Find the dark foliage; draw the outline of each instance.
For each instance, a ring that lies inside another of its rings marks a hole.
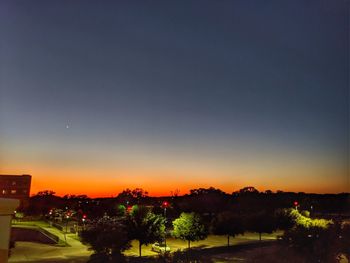
[[[276,219],[274,215],[270,213],[266,212],[261,212],[259,213],[251,214],[246,217],[245,228],[248,231],[255,232],[259,234],[259,239],[261,242],[261,237],[262,233],[271,233],[277,229]]]
[[[239,234],[243,234],[245,230],[242,216],[235,214],[234,213],[229,211],[225,211],[217,215],[217,217],[213,219],[211,226],[211,232],[218,235],[226,235],[227,237],[227,246],[230,246],[230,236],[233,237]]]
[[[126,225],[124,220],[116,217],[104,217],[100,219],[93,221],[85,226],[85,229],[81,233],[82,242],[88,244],[95,253],[101,257],[116,258],[121,258],[121,252],[125,250],[130,247],[130,241],[127,230]]]

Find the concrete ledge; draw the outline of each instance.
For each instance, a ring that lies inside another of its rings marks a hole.
[[[11,220],[14,213],[14,210],[18,207],[20,202],[16,199],[12,199],[0,198],[0,263],[4,263],[8,262],[8,253],[10,236]]]
[[[17,242],[18,241],[36,242],[46,244],[58,244],[59,240],[59,238],[42,228],[34,226],[29,227],[17,226],[12,226],[11,233],[11,241]]]

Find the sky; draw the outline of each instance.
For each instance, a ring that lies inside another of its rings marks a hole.
[[[124,189],[140,187],[147,190],[152,195],[168,195],[177,189],[183,194],[194,188],[214,186],[230,193],[246,186],[254,186],[259,190],[274,190],[331,193],[350,191],[349,176],[349,0],[329,0],[261,1],[257,0],[217,1],[83,1],[35,1],[0,1],[0,174],[29,174],[33,176],[31,194],[47,189],[54,190],[58,195],[71,194],[86,194],[93,197],[115,195]]]

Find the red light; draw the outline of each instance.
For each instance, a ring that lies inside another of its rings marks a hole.
[[[164,207],[167,207],[168,206],[168,202],[166,201],[164,201],[163,204]]]
[[[298,202],[296,200],[294,203],[294,206],[298,206]]]
[[[84,214],[83,217],[85,220],[87,216]]]

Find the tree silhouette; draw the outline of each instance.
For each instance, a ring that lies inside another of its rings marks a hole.
[[[221,212],[227,209],[230,198],[229,195],[219,189],[212,187],[209,188],[205,188],[191,189],[189,195],[179,203],[179,208],[184,212],[194,212],[202,215],[207,214],[210,218],[214,214]]]
[[[242,194],[258,194],[259,192],[255,187],[251,186],[246,186],[248,187],[245,187],[239,190],[239,193]]]
[[[117,197],[117,198],[120,202],[125,203],[135,203],[135,202],[139,203],[142,198],[148,197],[148,192],[144,190],[141,188],[136,188],[132,190],[131,190],[128,188],[119,193]]]
[[[239,234],[243,234],[244,232],[244,226],[242,220],[242,218],[233,213],[229,211],[225,211],[217,215],[217,216],[212,222],[212,231],[214,234],[223,235],[227,235],[227,245],[229,248],[230,244],[230,236],[234,237],[235,236]]]
[[[190,191],[190,195],[193,196],[197,195],[212,194],[218,194],[225,195],[225,191],[224,193],[222,190],[214,188],[215,187],[208,187],[210,188],[205,188],[191,189]]]
[[[45,197],[46,196],[51,196],[55,195],[55,192],[51,190],[42,190],[44,191],[39,191],[37,194],[37,196]]]
[[[263,233],[271,233],[275,230],[277,229],[277,223],[274,215],[269,213],[263,212],[262,212],[248,216],[247,225],[247,230],[254,232],[259,233],[259,240],[261,241],[262,232]]]
[[[190,250],[190,242],[193,241],[197,241],[205,239],[207,236],[207,232],[205,228],[205,227],[201,221],[201,219],[198,214],[192,213],[181,213],[180,217],[174,220],[173,222],[173,226],[174,230],[173,229],[172,235],[176,238],[189,241],[188,242],[188,247]]]

